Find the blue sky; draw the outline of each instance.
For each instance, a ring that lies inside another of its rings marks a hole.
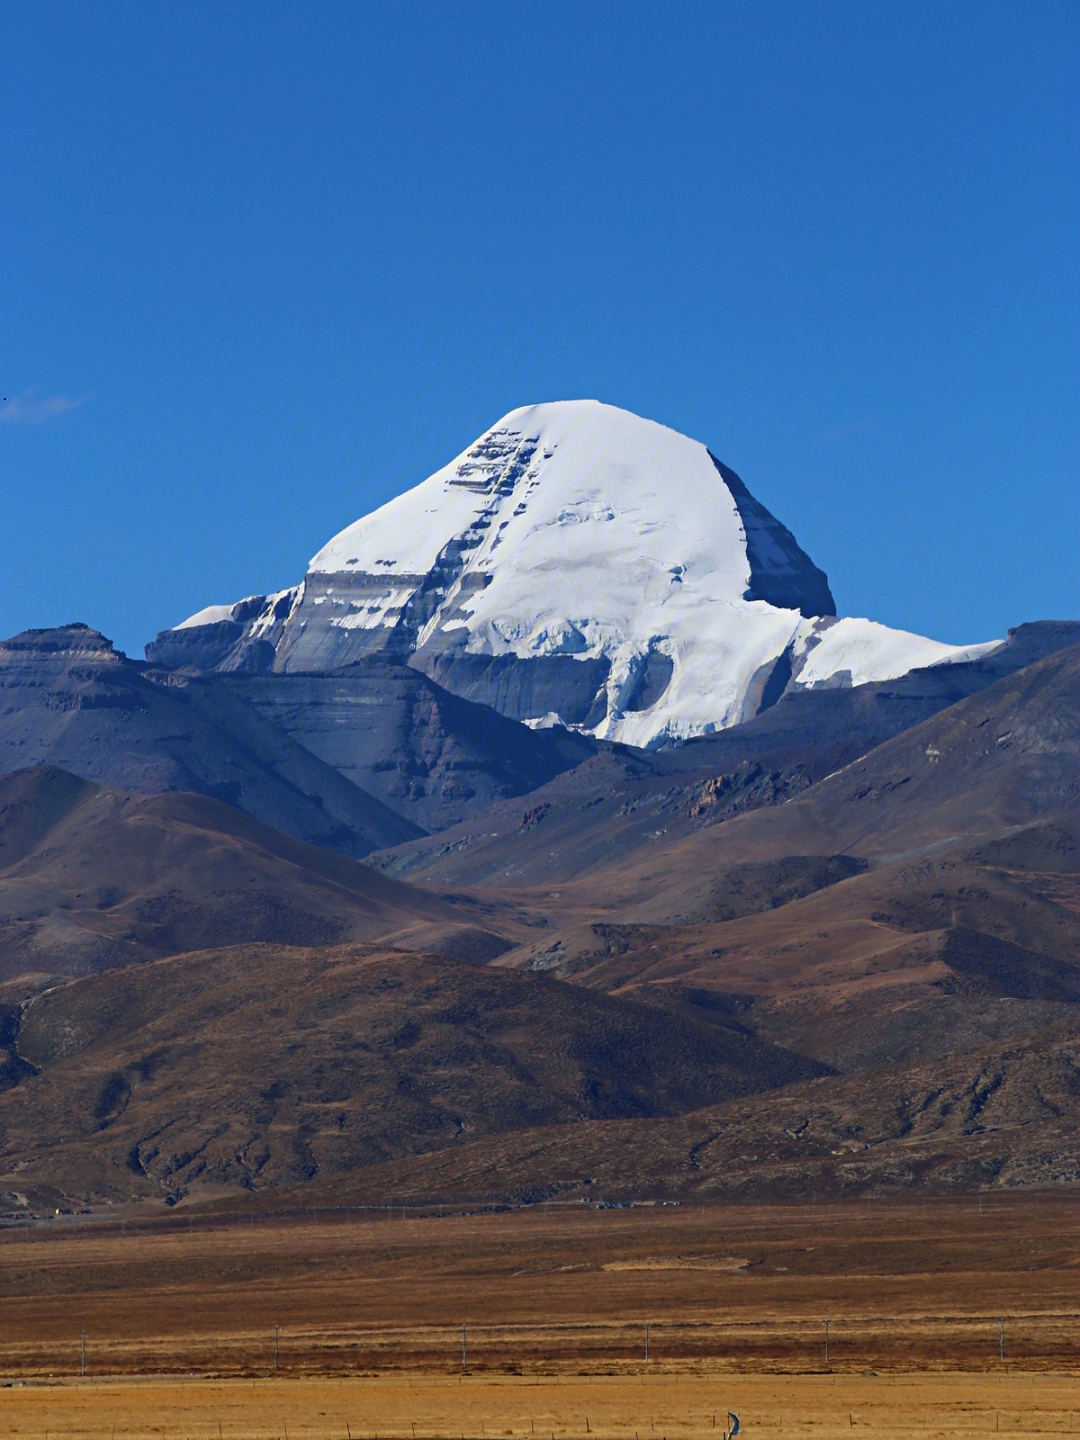
[[[0,7],[0,388],[0,633],[83,618],[135,654],[156,631],[206,604],[290,585],[334,531],[433,471],[506,410],[529,401],[592,396],[635,410],[700,438],[737,471],[828,572],[840,609],[956,642],[988,638],[1025,619],[1080,614],[1077,277],[1080,8],[1072,0],[743,3],[312,3],[34,3]]]

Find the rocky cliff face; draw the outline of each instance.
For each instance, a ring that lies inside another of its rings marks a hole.
[[[174,668],[296,673],[330,672],[378,651],[407,661],[450,691],[535,726],[561,723],[600,738],[651,746],[736,725],[798,687],[861,684],[974,653],[858,619],[838,619],[826,577],[735,474],[702,445],[660,425],[592,400],[525,407],[508,414],[456,459],[421,484],[343,531],[312,559],[305,582],[294,590],[202,611],[147,647],[150,660]]]
[[[601,746],[596,742],[558,727],[535,732],[490,708],[456,697],[411,667],[376,654],[329,674],[230,674],[203,678],[199,683],[250,706],[353,783],[427,831],[439,830],[484,811],[496,801],[523,795],[588,759]]]
[[[57,765],[82,778],[140,793],[193,791],[222,800],[299,839],[359,857],[384,846],[416,837],[423,829],[393,812],[217,683],[165,674],[165,684],[153,683],[145,667],[130,660],[98,632],[80,623],[53,629],[32,630],[0,642],[0,774],[42,765]]]

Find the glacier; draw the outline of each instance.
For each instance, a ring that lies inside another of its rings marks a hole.
[[[447,689],[534,726],[561,724],[602,739],[650,747],[722,729],[752,717],[793,689],[887,681],[916,668],[974,659],[1002,642],[953,646],[860,618],[838,617],[827,578],[740,479],[702,444],[662,425],[597,400],[536,404],[511,411],[438,472],[334,536],[312,559],[300,586],[200,611],[147,646],[148,661],[173,669],[325,674],[378,652],[416,667]]]

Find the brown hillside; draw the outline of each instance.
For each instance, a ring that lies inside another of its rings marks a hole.
[[[766,755],[725,772],[661,776],[649,773],[649,758],[600,755],[529,798],[530,804],[496,809],[488,826],[481,820],[376,856],[379,866],[423,882],[508,889],[558,884],[565,902],[578,892],[618,910],[694,877],[750,861],[845,854],[886,862],[933,845],[993,837],[1011,827],[1029,824],[1080,800],[1080,646],[1073,645],[1010,675],[884,743],[826,778],[791,767],[783,757]]]
[[[94,976],[45,992],[24,1006],[14,1043],[24,1075],[0,1097],[0,1130],[5,1191],[105,1199],[183,1195],[193,1186],[258,1187],[345,1173],[390,1158],[459,1144],[472,1135],[599,1118],[676,1114],[824,1071],[824,1067],[746,1035],[535,976],[487,969],[446,957],[351,946],[318,949],[248,946],[186,955]]]
[[[54,771],[20,779],[0,828],[0,888],[15,943],[59,954],[55,937],[196,952],[79,980],[7,1009],[0,1119],[11,1197],[165,1195],[303,1183],[321,1195],[515,1198],[559,1193],[783,1195],[1080,1180],[1075,1144],[1080,1064],[1074,1038],[1080,987],[1080,646],[1033,664],[900,735],[790,800],[672,835],[629,827],[602,863],[587,792],[575,833],[570,774],[557,826],[579,877],[529,889],[512,884],[514,842],[535,849],[551,815],[538,805],[496,841],[508,871],[480,898],[427,892],[284,837],[202,796],[131,797],[86,787]],[[455,949],[463,959],[331,945],[351,938]],[[418,873],[434,880],[468,871],[468,844]],[[641,757],[606,754],[580,768],[643,767],[638,781],[652,785]],[[221,949],[222,940],[279,942]],[[282,948],[297,938],[324,948]]]
[[[452,1203],[533,1202],[554,1198],[615,1202],[667,1198],[683,1200],[810,1199],[815,1196],[878,1195],[918,1190],[931,1193],[1080,1183],[1080,1045],[1071,1021],[1015,1040],[959,1052],[942,1061],[884,1067],[850,1076],[820,1078],[677,1117],[600,1121],[476,1138],[452,1148],[370,1167],[335,1181],[317,1181],[300,1194],[283,1191],[262,1197],[265,1209],[295,1204],[376,1204],[393,1195],[399,1203],[438,1200]]]
[[[392,879],[342,855],[296,840],[208,796],[178,793],[135,797],[79,779],[53,766],[0,777],[0,982],[25,973],[78,974],[211,945],[255,941],[295,944],[327,944],[395,936],[400,942],[433,944],[482,929],[483,911],[463,900],[453,905],[430,892]],[[509,944],[489,933],[489,955]]]

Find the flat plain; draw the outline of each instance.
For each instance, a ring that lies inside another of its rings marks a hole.
[[[468,1214],[383,1208],[268,1214],[240,1209],[120,1220],[70,1216],[0,1234],[0,1433],[23,1436],[143,1436],[382,1440],[441,1437],[704,1436],[724,1431],[728,1409],[740,1415],[744,1434],[804,1433],[824,1436],[868,1426],[883,1434],[1080,1433],[1080,1195],[1062,1191],[833,1204],[605,1208],[583,1204]]]
[[[806,1436],[829,1440],[859,1432],[883,1436],[954,1440],[1004,1433],[1062,1435],[1080,1431],[1080,1391],[1075,1378],[1062,1375],[728,1375],[572,1378],[471,1376],[460,1379],[419,1374],[385,1378],[214,1380],[85,1381],[0,1392],[0,1421],[4,1435],[27,1440],[195,1440],[296,1440],[460,1440],[588,1440],[713,1440],[730,1428],[729,1410],[740,1416],[740,1437]]]

